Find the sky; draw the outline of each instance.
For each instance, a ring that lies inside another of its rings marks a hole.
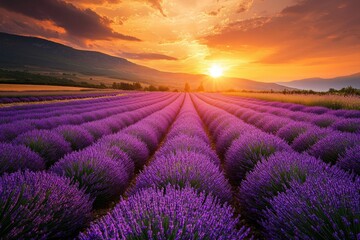
[[[123,57],[133,62],[163,71],[208,74],[210,66],[216,65],[224,69],[224,76],[244,78],[268,82],[275,82],[314,77],[322,77],[327,78],[360,72],[360,0],[354,0],[79,0],[75,1],[63,0],[0,0],[0,31],[17,34],[41,37],[80,49],[99,51],[115,56]]]

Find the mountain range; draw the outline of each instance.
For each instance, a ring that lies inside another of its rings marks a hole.
[[[266,83],[242,78],[222,77],[217,81],[206,75],[198,74],[178,73],[166,72],[143,66],[133,63],[123,58],[108,55],[100,52],[75,49],[71,47],[41,38],[24,36],[5,33],[0,33],[0,68],[10,70],[24,70],[42,72],[55,72],[64,73],[68,76],[79,74],[86,76],[86,81],[90,83],[96,78],[106,77],[108,81],[115,82],[127,81],[159,86],[162,85],[172,88],[183,89],[186,82],[189,83],[192,89],[197,88],[202,82],[206,90],[225,90],[232,89],[239,90],[243,89],[248,90],[269,90],[280,91],[286,89],[310,89],[320,91],[328,90],[330,88],[338,89],[343,87],[350,86],[360,88],[360,74],[330,79],[313,78],[293,81],[289,82],[271,83]],[[79,79],[80,82],[85,79]]]
[[[289,87],[293,88],[309,90],[320,91],[326,91],[330,89],[328,88],[333,88],[338,90],[345,87],[351,86],[355,88],[360,89],[360,73],[350,75],[332,78],[325,79],[323,78],[311,78],[299,80],[296,80],[288,82],[279,82],[278,84]]]
[[[165,72],[139,65],[131,62],[123,58],[112,56],[100,52],[92,51],[78,50],[64,45],[40,38],[15,35],[6,33],[0,33],[0,68],[6,69],[27,70],[64,72],[69,73],[78,73],[89,76],[105,77],[113,79],[113,82],[119,82],[124,80],[129,81],[155,85],[164,85],[173,88],[183,89],[186,82],[190,83],[191,88],[196,88],[202,83],[206,89],[212,89],[216,83],[216,90],[238,89],[257,90],[282,90],[288,88],[275,83],[265,83],[246,79],[236,78],[221,78],[221,80],[214,83],[213,79],[206,75],[181,73]],[[86,80],[91,83],[91,77]]]

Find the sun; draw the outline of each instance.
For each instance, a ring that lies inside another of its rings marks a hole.
[[[222,76],[223,74],[223,68],[218,65],[212,65],[209,69],[209,75],[214,78],[217,78]]]

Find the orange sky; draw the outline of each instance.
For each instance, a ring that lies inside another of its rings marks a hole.
[[[224,75],[264,81],[280,81],[313,77],[332,77],[360,72],[360,0],[175,0],[81,0],[75,1],[53,0],[0,0],[0,31],[18,34],[38,36],[70,45],[76,48],[101,51],[109,54],[126,58],[133,62],[165,71],[196,73],[208,73],[208,69],[213,63],[224,67]]]

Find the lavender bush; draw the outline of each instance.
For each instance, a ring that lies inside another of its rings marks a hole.
[[[281,193],[270,202],[271,206],[265,213],[266,219],[263,223],[264,231],[269,239],[352,239],[358,239],[360,232],[360,226],[359,222],[360,216],[360,185],[359,181],[353,183],[350,178],[329,177],[325,175],[306,179],[306,183],[300,184],[296,181],[291,184],[290,189],[283,193]]]
[[[1,124],[0,127],[0,142],[9,142],[16,138],[19,135],[30,130],[36,129],[35,128],[30,121],[22,121],[15,123],[11,123]]]
[[[82,124],[83,125],[79,125],[87,130],[87,131],[91,133],[94,138],[94,139],[98,139],[105,135],[111,134],[112,133],[111,128],[107,125],[103,124],[105,123],[99,120],[100,121],[94,121]]]
[[[51,171],[59,175],[68,177],[72,183],[76,183],[89,194],[93,198],[97,200],[97,203],[107,202],[116,196],[120,196],[128,185],[128,177],[124,165],[108,156],[103,152],[95,148],[89,148],[79,152],[74,152],[66,156],[55,164],[50,170]]]
[[[268,117],[263,119],[263,121],[258,122],[257,126],[261,129],[265,130],[264,131],[272,134],[276,134],[279,130],[279,129],[284,128],[287,124],[292,123],[292,121],[288,119],[280,117],[270,116]]]
[[[295,150],[299,152],[302,152],[307,151],[315,144],[320,140],[324,138],[328,135],[333,133],[335,131],[328,129],[323,129],[315,127],[314,128],[310,128],[305,132],[301,134],[292,142],[291,147]]]
[[[219,165],[220,161],[214,151],[212,151],[211,146],[198,137],[190,137],[185,135],[181,135],[173,138],[168,141],[167,140],[159,151],[157,151],[156,156],[169,155],[176,154],[179,152],[191,152],[200,153],[206,155],[214,164]]]
[[[10,175],[6,174],[0,178],[0,235],[2,239],[69,239],[88,223],[90,220],[91,207],[92,203],[84,192],[78,189],[76,185],[70,185],[70,180],[51,174],[43,172],[17,172]]]
[[[345,120],[338,121],[333,124],[332,127],[333,128],[336,130],[343,132],[347,132],[360,134],[360,119],[343,119]]]
[[[127,200],[123,200],[107,215],[98,221],[92,224],[88,230],[79,237],[81,240],[94,239],[196,239],[245,239],[249,234],[249,229],[242,227],[237,231],[237,219],[233,219],[234,213],[232,208],[227,205],[220,206],[217,200],[209,195],[199,194],[189,187],[179,190],[169,186],[164,190],[148,189],[140,192]]]
[[[54,130],[62,135],[66,141],[70,143],[73,150],[78,150],[86,147],[90,145],[94,142],[94,139],[92,135],[84,128],[80,126],[72,125],[63,125],[61,126],[60,126],[55,129]]]
[[[308,176],[317,176],[325,173],[330,176],[343,177],[348,176],[345,172],[337,168],[332,167],[317,159],[306,154],[302,154],[294,152],[280,152],[272,155],[268,159],[258,163],[252,172],[250,172],[242,182],[238,192],[236,196],[240,204],[243,216],[250,223],[257,225],[264,218],[262,211],[268,207],[269,207],[269,201],[280,193],[285,191],[290,188],[291,183],[294,181],[301,183],[305,182]]]
[[[154,129],[149,126],[145,124],[139,124],[139,123],[126,128],[123,132],[125,133],[136,137],[147,145],[148,149],[152,152],[156,149],[161,137],[156,133]]]
[[[339,167],[345,170],[356,173],[358,175],[360,175],[360,144],[346,150],[346,152],[342,155],[341,155],[337,164]]]
[[[188,124],[190,120],[182,119],[179,123],[175,125],[171,128],[171,132],[167,135],[167,140],[184,135],[191,137],[199,138],[204,142],[209,143],[209,139],[201,125],[197,124],[191,125]],[[193,123],[193,121],[190,122]]]
[[[221,132],[216,140],[216,150],[219,155],[223,156],[231,145],[233,141],[237,139],[244,134],[249,132],[256,131],[252,126],[244,123],[245,124],[237,124],[233,126],[231,126],[225,129]]]
[[[69,143],[65,141],[65,139],[59,134],[54,131],[46,130],[32,130],[34,131],[27,132],[20,135],[14,140],[14,144],[21,144],[27,146],[32,150],[37,153],[44,158],[47,166],[51,165],[67,153],[71,152],[71,147]]]
[[[310,124],[299,122],[292,122],[294,123],[289,123],[289,124],[279,129],[278,133],[277,131],[277,136],[283,139],[290,144],[301,134],[305,132],[312,127]]]
[[[107,136],[101,139],[96,145],[96,147],[100,148],[104,148],[115,147],[126,153],[134,163],[136,169],[141,169],[149,157],[149,151],[145,143],[141,141],[136,137],[131,135],[122,133],[117,133],[119,134],[115,134]]]
[[[330,114],[323,114],[325,115],[316,116],[311,122],[320,127],[325,128],[330,126],[339,119],[335,116]]]
[[[27,169],[35,171],[44,170],[45,168],[45,163],[43,159],[36,153],[26,146],[10,144],[11,143],[0,143],[0,176],[4,173],[10,173],[15,172],[19,170],[23,170]]]
[[[357,135],[349,133],[340,133],[337,132],[330,134],[325,137],[314,144],[308,152],[312,155],[316,157],[320,158],[324,161],[330,163],[336,163],[340,155],[341,155],[345,152],[347,148],[351,148],[355,145],[360,144],[360,135]]]
[[[232,197],[230,185],[228,183],[223,174],[215,164],[213,164],[209,158],[202,154],[191,152],[179,152],[175,155],[171,155],[161,156],[157,158],[147,167],[137,177],[135,186],[131,189],[130,194],[133,194],[142,189],[153,187],[164,188],[169,184],[181,188],[189,185],[198,191],[204,192],[208,194],[210,193],[218,198],[223,202],[230,201]]]
[[[123,166],[127,181],[130,182],[133,177],[135,173],[135,165],[134,163],[127,154],[118,148],[113,146],[114,147],[110,147],[104,148],[98,145],[95,145],[91,147],[92,149],[102,153],[109,157],[113,160],[117,162],[119,162],[119,164]]]
[[[258,132],[245,134],[240,138],[234,141],[226,153],[225,158],[225,169],[227,176],[233,185],[239,186],[241,180],[245,178],[246,173],[252,170],[255,166],[262,158],[266,158],[279,151],[290,150],[290,147],[282,140],[278,138],[271,135],[265,134],[260,134]]]

